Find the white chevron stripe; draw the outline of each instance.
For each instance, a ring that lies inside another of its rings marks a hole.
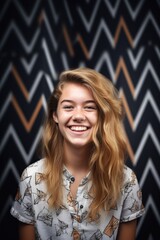
[[[151,12],[149,12],[143,22],[141,26],[138,30],[137,36],[135,37],[133,46],[135,47],[133,48],[137,47],[137,45],[139,41],[142,37],[142,35],[144,31],[144,30],[148,24],[149,21],[151,21],[156,31],[158,36],[160,37],[160,33],[159,26],[156,22]]]
[[[138,234],[140,230],[146,217],[147,213],[150,207],[153,211],[155,216],[155,219],[156,217],[158,223],[160,224],[160,215],[158,210],[157,212],[157,208],[152,197],[153,196],[149,196],[147,201],[145,205],[145,210],[146,214],[143,215],[139,220],[139,222],[137,228],[137,232]]]
[[[31,148],[28,152],[28,149],[26,153],[26,149],[25,151],[23,144],[21,142],[19,137],[16,132],[16,131],[12,125],[9,125],[9,126],[6,132],[5,133],[5,137],[4,135],[0,144],[0,151],[2,151],[7,143],[7,142],[11,136],[13,138],[16,145],[22,155],[24,160],[26,164],[30,164],[29,163],[31,159],[42,136],[41,137],[42,133],[42,127],[40,127],[38,132],[32,144],[31,143]]]
[[[57,79],[57,74],[53,63],[51,57],[50,52],[48,48],[47,43],[44,37],[42,40],[42,45],[44,52],[45,53],[49,68],[52,75],[53,79]]]
[[[86,66],[85,62],[82,61],[81,63],[80,61],[78,67],[86,67]]]
[[[135,158],[134,165],[136,165],[141,154],[141,153],[143,150],[148,138],[151,137],[152,140],[158,153],[160,154],[160,144],[158,138],[157,138],[155,133],[150,123],[147,126],[146,130],[145,130],[143,135],[140,141],[138,142],[140,142],[135,154]]]
[[[17,1],[11,1],[14,3],[22,17],[28,26],[31,25],[32,22],[36,15],[36,12],[38,8],[41,3],[39,0],[36,1],[34,6],[32,7],[32,11],[30,15],[28,17],[27,15],[20,3],[20,2],[16,0]]]
[[[28,75],[29,74],[30,74],[34,66],[38,56],[37,52],[36,54],[33,54],[33,55],[29,63],[28,63],[24,57],[20,59],[22,60],[21,61]]]
[[[152,107],[152,108],[156,115],[158,120],[159,120],[160,123],[160,113],[157,105],[150,91],[148,90],[142,102],[139,110],[138,111],[134,121],[133,131],[136,131],[138,125],[141,120],[143,114],[148,103],[150,103]]]
[[[52,30],[53,26],[52,25],[52,29],[51,27],[46,14],[44,10],[43,17],[44,15],[44,21],[46,25],[46,27],[48,31],[48,33],[51,39],[51,42],[53,45],[54,50],[56,51],[58,46],[57,42],[54,35],[53,34],[53,28]]]
[[[141,76],[139,78],[137,85],[135,89],[134,100],[136,100],[145,81],[146,81],[146,77],[149,72],[152,75],[153,79],[156,84],[159,90],[160,88],[160,84],[159,80],[158,75],[155,70],[151,62],[149,61],[148,61],[145,66],[145,67],[142,72]],[[115,85],[116,83],[115,74],[115,70],[114,70],[111,58],[108,52],[104,51],[106,52],[103,52],[95,66],[95,69],[98,71],[100,71],[101,68],[104,63],[107,65],[111,78],[111,79]],[[136,62],[135,64],[135,60],[133,63],[134,65],[139,63],[137,62],[140,60],[136,60]],[[140,56],[139,57],[140,59]]]
[[[12,159],[9,159],[9,162],[8,160],[6,165],[8,166],[5,167],[3,172],[0,178],[0,189],[3,183],[4,183],[5,179],[7,179],[8,175],[10,172],[10,171],[13,172],[13,176],[14,174],[16,181],[17,179],[17,184],[18,184],[20,177],[16,167]]]
[[[145,205],[145,208],[147,212],[149,208],[153,208],[151,209],[153,210],[155,217],[156,215],[157,221],[160,225],[160,215],[158,210],[157,212],[157,208],[152,197],[153,196],[149,196],[147,201]]]
[[[138,65],[145,50],[145,48],[143,47],[141,47],[138,52],[136,57],[133,56],[131,49],[128,49],[127,53],[128,51],[128,55],[130,59],[133,69],[136,70]]]
[[[67,15],[71,26],[75,25],[74,24],[74,22],[71,14],[70,11],[67,1],[64,1],[64,6],[66,10]]]
[[[141,121],[141,119],[148,104],[149,102],[151,105],[152,109],[157,117],[157,118],[160,123],[160,114],[159,109],[155,100],[154,99],[154,98],[151,92],[149,91],[151,90],[148,90],[145,95],[139,109],[137,110],[137,114],[135,118],[134,119],[133,126],[132,130],[135,132],[136,131],[140,121]],[[123,90],[121,87],[119,90],[119,95],[121,96],[125,95]]]
[[[48,97],[46,101],[46,99],[43,93],[41,96],[42,100],[42,104],[46,114],[47,112],[47,105]]]
[[[96,48],[98,44],[97,43],[100,37],[102,31],[104,31],[105,34],[107,39],[108,39],[113,49],[114,47],[114,38],[113,38],[109,29],[107,25],[104,20],[105,19],[101,19],[100,23],[96,31],[95,31],[96,33],[94,37],[93,36],[93,41],[91,47],[89,51],[89,55],[90,59],[92,59],[94,51],[95,51],[95,46]]]
[[[6,110],[11,102],[12,98],[12,93],[9,93],[7,97],[4,102],[2,109],[0,109],[0,122],[1,120],[4,115],[6,111]]]
[[[66,56],[65,52],[62,52],[61,55],[62,62],[65,70],[69,69],[68,61]]]
[[[11,71],[12,67],[12,63],[9,63],[6,69],[4,74],[1,78],[0,85],[0,90],[1,90],[7,79]]]
[[[11,104],[12,98],[13,98],[13,94],[11,93],[10,92],[6,98],[5,103],[2,108],[0,112],[0,120],[2,120],[3,116],[4,116],[6,111],[7,111],[9,104]],[[44,109],[45,113],[47,113],[47,104],[48,98],[47,101],[45,97],[43,93],[40,97],[42,100],[42,105]]]
[[[23,46],[26,53],[31,53],[32,50],[33,52],[33,49],[40,34],[40,28],[36,28],[35,34],[34,35],[30,43],[28,44],[24,38],[21,32],[17,26],[14,22],[15,21],[12,21],[5,33],[0,44],[0,49],[2,49],[2,48],[5,44],[9,38],[12,31],[17,35],[18,39],[18,41],[20,41],[22,45]]]
[[[29,93],[29,96],[28,101],[29,103],[32,99],[35,93],[37,88],[38,88],[39,84],[40,83],[43,76],[45,76],[46,80],[50,90],[50,92],[52,92],[54,87],[53,86],[52,80],[51,79],[49,75],[48,74],[44,74],[41,70],[36,77],[33,82],[33,84]]]
[[[54,19],[55,23],[57,23],[59,19],[59,17],[56,10],[55,11],[54,3],[53,5],[54,1],[50,0],[48,0],[48,1],[50,8],[52,14],[51,15]]]
[[[53,81],[52,80],[50,76],[51,75],[49,75],[46,73],[44,73],[44,75],[45,77],[51,93],[54,89]]]
[[[109,13],[111,14],[114,19],[115,17],[115,16],[117,12],[120,2],[120,0],[117,0],[114,7],[112,7],[112,4],[111,6],[110,1],[106,0],[104,1],[107,6],[108,10],[109,8]]]
[[[115,70],[114,70],[112,65],[112,61],[108,52],[104,51],[100,57],[98,61],[95,66],[95,70],[100,71],[101,68],[104,63],[106,63],[107,67],[108,67],[111,78],[111,79],[115,85],[116,81],[116,80],[114,76],[115,76]]]
[[[98,10],[99,5],[101,1],[96,1],[95,5],[93,5],[94,9],[92,10],[92,14],[90,19],[88,22],[87,19],[85,17],[83,12],[79,6],[77,9],[78,11],[83,23],[84,23],[84,25],[88,33],[90,31],[94,21],[96,19],[95,17]]]
[[[159,90],[160,88],[160,84],[158,76],[151,62],[150,63],[150,59],[146,64],[144,70],[142,72],[141,76],[139,78],[138,83],[135,89],[134,99],[138,99],[137,98],[143,85],[145,80],[146,80],[146,75],[147,77],[148,71],[153,77],[153,79],[156,84]]]
[[[52,80],[50,76],[50,75],[47,74],[42,71],[39,71],[36,77],[33,81],[33,85],[31,86],[31,90],[29,92],[29,96],[27,100],[29,102],[31,102],[32,99],[41,81],[42,77],[45,77],[47,83],[50,91],[51,92],[53,91],[54,87]],[[7,77],[11,70],[11,66],[10,65],[7,69],[7,71],[5,73],[4,77],[2,79],[2,84],[4,84],[5,80],[6,82]]]
[[[62,51],[61,56],[62,62],[65,70],[68,70],[70,68],[68,64],[67,57],[64,51],[63,53]],[[78,68],[79,67],[85,67],[86,66],[84,62],[79,62]]]
[[[97,45],[97,43],[100,37],[102,31],[104,31],[105,35],[112,47],[113,48],[115,47],[114,42],[114,37],[112,36],[110,31],[107,25],[104,20],[105,19],[101,19],[100,23],[96,31],[95,31],[96,33],[93,39],[93,41],[91,47],[89,51],[89,57],[92,58],[94,52]],[[134,48],[136,47],[140,39],[141,38],[145,28],[147,25],[149,21],[151,21],[159,37],[160,37],[160,33],[158,25],[154,19],[153,14],[149,12],[144,21],[142,24],[142,25],[138,31],[137,35],[134,40]]]
[[[144,2],[144,0],[140,0],[135,10],[133,10],[128,0],[126,0],[124,1],[126,5],[131,17],[132,17],[133,20],[135,20],[135,19],[139,13],[141,9]]]
[[[160,48],[157,46],[155,46],[155,52],[156,52],[159,59],[160,59]]]
[[[148,173],[151,172],[153,177],[154,178],[156,183],[157,183],[157,186],[160,190],[160,178],[158,173],[155,167],[151,158],[149,158],[146,165],[144,171],[143,169],[143,173],[139,182],[140,187],[143,188],[143,186],[148,176]]]

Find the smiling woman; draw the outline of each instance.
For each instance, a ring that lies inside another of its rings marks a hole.
[[[26,240],[37,239],[104,239],[131,240],[135,239],[136,231],[136,219],[144,213],[141,191],[136,176],[132,170],[125,165],[126,147],[126,142],[123,125],[124,113],[121,100],[116,89],[111,82],[106,77],[92,69],[86,68],[80,68],[66,71],[60,74],[59,81],[52,94],[48,106],[48,113],[44,124],[43,139],[43,151],[44,157],[29,166],[23,171],[19,185],[19,189],[14,203],[11,209],[11,214],[24,224],[20,225],[20,239]]]

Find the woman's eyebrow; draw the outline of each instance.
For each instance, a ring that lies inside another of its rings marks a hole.
[[[75,101],[67,99],[65,99],[60,102],[61,104],[65,102],[74,103]],[[83,102],[86,103],[94,103],[95,105],[95,101],[93,100],[87,100]]]
[[[65,99],[60,102],[61,104],[65,102],[71,102],[72,103],[74,101]]]

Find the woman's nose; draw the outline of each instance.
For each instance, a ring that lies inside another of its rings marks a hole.
[[[82,110],[79,110],[75,111],[75,112],[72,117],[73,121],[84,121],[86,118]]]

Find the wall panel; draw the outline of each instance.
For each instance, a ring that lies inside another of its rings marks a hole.
[[[17,185],[21,171],[30,163],[40,158],[39,145],[41,134],[43,117],[46,111],[46,102],[56,83],[59,73],[65,69],[81,66],[86,66],[96,69],[107,76],[119,90],[126,110],[125,128],[128,141],[127,147],[129,154],[127,163],[136,173],[143,192],[143,199],[147,214],[138,221],[137,239],[157,240],[160,233],[160,209],[159,205],[160,197],[160,116],[159,110],[160,88],[160,75],[159,71],[160,63],[160,20],[159,16],[160,4],[158,0],[151,1],[147,0],[134,1],[128,0],[96,0],[89,0],[79,1],[75,0],[45,1],[33,1],[8,0],[0,2],[0,92],[1,96],[0,107],[0,182],[1,199],[0,204],[0,225],[1,233],[5,234],[5,239],[17,239],[17,225],[10,215],[9,210],[16,191]]]

